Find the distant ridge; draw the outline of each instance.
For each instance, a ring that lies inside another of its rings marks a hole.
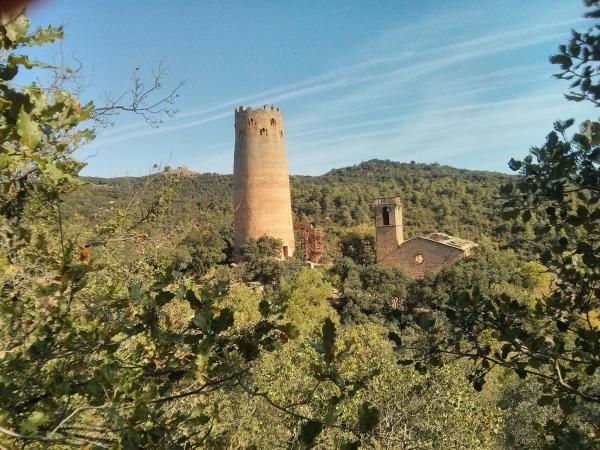
[[[178,174],[186,176],[202,175],[198,172],[195,172],[191,170],[185,166],[178,166],[180,167],[172,168],[166,168],[166,170],[162,173],[169,174]]]

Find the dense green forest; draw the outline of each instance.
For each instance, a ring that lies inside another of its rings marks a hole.
[[[440,230],[474,239],[486,235],[503,242],[510,238],[500,218],[499,188],[511,178],[505,174],[451,168],[446,166],[373,160],[350,167],[333,170],[321,176],[291,176],[292,207],[296,219],[313,221],[322,226],[345,227],[371,222],[370,204],[379,197],[400,195],[405,206],[405,228],[408,236]],[[227,216],[230,221],[232,212],[232,176],[207,173],[178,176],[177,192],[173,201],[174,210],[184,219],[197,215],[199,211],[210,211]],[[159,175],[144,177],[115,178],[111,179],[88,178],[89,184],[72,195],[68,202],[72,212],[78,212],[89,218],[100,215],[111,208],[124,207],[134,194],[147,198],[155,191],[157,182],[150,179]]]
[[[439,231],[480,242],[491,243],[506,247],[515,246],[531,237],[531,226],[515,220],[510,225],[501,219],[500,187],[511,179],[510,175],[453,168],[436,164],[399,163],[390,161],[372,160],[351,167],[333,170],[321,176],[291,176],[292,207],[295,219],[313,222],[336,235],[354,226],[372,223],[370,206],[375,198],[398,195],[404,203],[404,229],[406,238]],[[152,227],[165,230],[175,225],[192,221],[212,227],[217,226],[222,236],[229,240],[232,232],[232,179],[230,175],[206,174],[169,174],[172,191],[172,212]],[[78,215],[93,222],[110,216],[115,210],[127,208],[132,200],[149,203],[155,192],[167,182],[161,173],[144,177],[116,178],[112,179],[88,178],[88,184],[66,199],[65,214]]]
[[[587,121],[573,132],[574,120],[557,121],[547,136],[531,136],[541,144],[508,164],[515,176],[430,165],[373,160],[316,177],[292,176],[292,205],[297,219],[314,221],[327,229],[328,256],[321,267],[308,268],[299,257],[278,259],[281,243],[267,236],[245,243],[235,264],[231,259],[231,176],[211,174],[160,173],[138,178],[101,179],[81,177],[77,149],[94,138],[94,131],[117,106],[84,103],[63,84],[70,71],[34,61],[23,55],[31,47],[61,40],[62,28],[31,29],[27,15],[22,11],[0,19],[0,448],[171,449],[373,448],[424,449],[598,448],[600,444],[600,122]],[[406,236],[441,231],[476,241],[480,246],[470,258],[418,281],[397,269],[375,265],[369,204],[378,196],[400,195],[405,206]],[[551,60],[572,83],[568,99],[600,104],[600,88],[594,75],[600,60],[599,28],[573,36]],[[60,73],[50,87],[14,83],[25,68]],[[588,0],[590,18],[600,18],[600,1]],[[141,96],[154,105],[154,91]]]

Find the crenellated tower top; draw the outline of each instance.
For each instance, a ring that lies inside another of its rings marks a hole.
[[[241,106],[235,109],[235,122],[236,138],[242,138],[250,136],[255,137],[261,137],[267,140],[283,140],[283,116],[282,112],[279,108],[272,105],[265,105],[261,108],[254,108]]]

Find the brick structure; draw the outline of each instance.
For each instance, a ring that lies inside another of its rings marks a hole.
[[[376,255],[378,264],[393,267],[399,266],[409,275],[415,278],[421,278],[427,273],[437,273],[443,268],[452,264],[468,256],[477,244],[442,233],[433,233],[426,236],[415,237],[407,241],[403,241],[402,205],[398,197],[376,199],[372,206],[372,212],[374,217],[376,229]]]
[[[257,109],[240,107],[235,111],[235,144],[233,185],[234,197],[234,249],[237,254],[241,246],[247,239],[268,236],[280,239],[282,243],[281,256],[285,257],[293,255],[295,248],[287,158],[284,143],[283,119],[281,110],[273,106],[266,106]]]
[[[306,222],[294,222],[294,230],[298,237],[298,241],[301,247],[304,251],[304,256],[307,261],[318,263],[325,252],[325,234],[323,229],[315,227],[314,224]]]

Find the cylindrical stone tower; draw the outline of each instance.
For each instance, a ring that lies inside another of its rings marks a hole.
[[[234,165],[234,238],[235,252],[239,253],[240,246],[250,238],[258,238],[264,235],[280,239],[282,243],[281,256],[285,257],[293,255],[295,248],[287,158],[284,143],[282,112],[273,106],[266,106],[257,109],[240,107],[235,111],[235,142]]]

